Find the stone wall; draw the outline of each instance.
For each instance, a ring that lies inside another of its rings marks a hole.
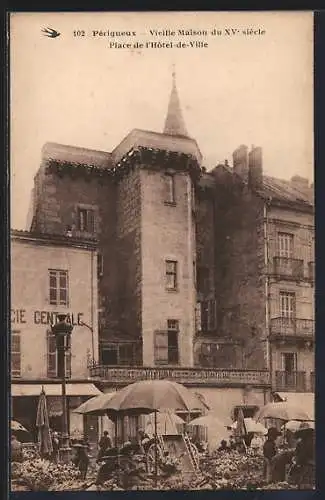
[[[137,168],[119,181],[117,189],[117,228],[116,232],[117,240],[117,254],[116,267],[118,270],[117,295],[119,298],[119,303],[117,304],[120,329],[126,334],[131,337],[141,337],[141,275],[142,271],[141,266],[141,194],[140,173]]]
[[[264,225],[263,200],[253,194],[247,185],[241,182],[237,176],[225,173],[223,167],[217,167],[213,173],[215,177],[216,187],[215,197],[216,203],[215,225],[216,231],[216,292],[218,299],[218,315],[220,328],[224,336],[242,342],[242,357],[244,367],[248,368],[262,369],[266,367],[265,344],[266,311],[265,282],[264,273],[265,269],[264,258]]]

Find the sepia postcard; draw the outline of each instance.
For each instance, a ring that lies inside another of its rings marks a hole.
[[[313,12],[268,12],[186,12],[10,13],[10,47],[11,331],[11,413],[10,417],[11,491],[220,490],[291,490],[315,489],[315,380],[314,249]]]

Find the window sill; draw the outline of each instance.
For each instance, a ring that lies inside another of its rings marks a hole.
[[[176,206],[176,202],[172,202],[164,201],[164,205],[169,206],[171,206],[175,207]]]
[[[178,287],[176,288],[166,288],[166,291],[169,293],[177,293],[179,292],[179,288]]]

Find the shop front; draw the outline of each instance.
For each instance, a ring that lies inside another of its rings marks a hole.
[[[36,416],[39,396],[43,387],[46,395],[50,426],[52,430],[62,432],[62,387],[60,383],[13,383],[11,388],[12,413],[11,418],[18,421],[28,430],[35,442],[37,439]],[[79,415],[73,411],[82,403],[90,398],[102,393],[93,383],[77,383],[67,383],[66,388],[68,415],[68,427],[70,436],[77,438],[82,436],[86,438],[91,442],[96,442],[98,438],[98,418],[96,417]]]

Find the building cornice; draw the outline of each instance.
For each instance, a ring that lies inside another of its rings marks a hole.
[[[22,230],[18,230],[12,229],[10,233],[11,239],[12,241],[16,240],[20,241],[24,241],[41,245],[52,246],[60,246],[76,248],[80,249],[93,250],[97,249],[97,240],[84,240],[57,234],[36,233]]]
[[[60,176],[66,175],[75,176],[77,175],[89,177],[96,176],[110,178],[114,181],[122,178],[136,167],[144,168],[157,169],[167,168],[171,166],[177,171],[188,172],[192,178],[197,180],[201,175],[202,171],[196,158],[192,155],[169,150],[141,146],[133,147],[118,161],[114,167],[104,170],[93,165],[67,162],[54,159],[48,159],[46,165],[47,173],[51,174],[54,173]]]

